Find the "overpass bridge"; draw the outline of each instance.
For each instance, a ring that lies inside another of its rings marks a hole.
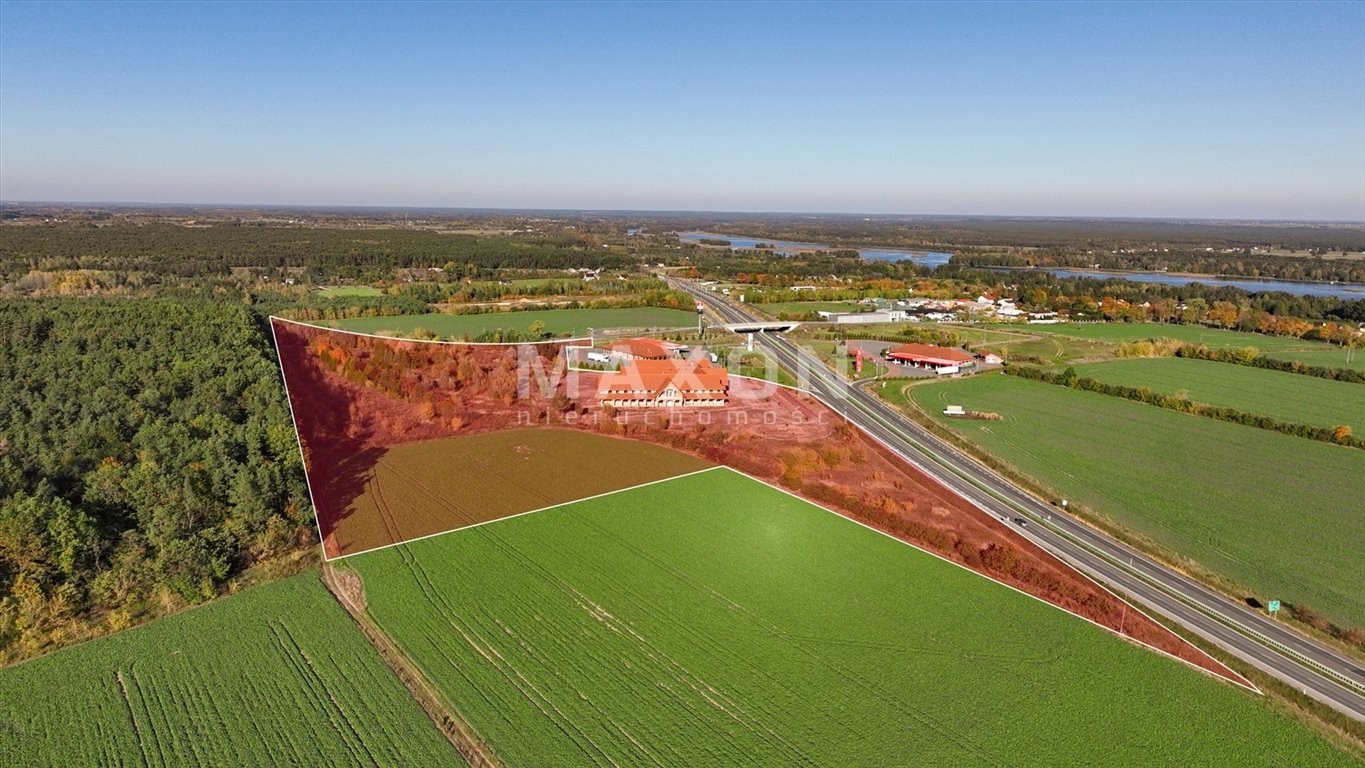
[[[740,322],[723,324],[714,327],[724,328],[733,332],[746,335],[749,351],[753,351],[755,335],[762,333],[783,333],[793,330],[801,323],[794,321],[753,321],[751,322]]]

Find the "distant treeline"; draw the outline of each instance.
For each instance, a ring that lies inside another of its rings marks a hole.
[[[422,314],[430,311],[429,305],[419,299],[408,296],[381,296],[375,297],[357,296],[326,298],[314,293],[302,300],[271,293],[258,297],[248,295],[246,302],[254,305],[257,312],[263,315],[274,315],[299,320],[331,320],[361,317],[374,317]]]
[[[653,277],[635,277],[623,280],[614,278],[588,281],[575,277],[550,279],[532,283],[507,281],[429,282],[400,284],[394,288],[399,296],[412,297],[427,303],[454,303],[489,302],[520,298],[568,296],[604,296],[636,294],[664,288],[667,284]]]
[[[1239,330],[1256,331],[1260,312],[1280,317],[1365,323],[1365,300],[1293,295],[1281,292],[1248,292],[1234,287],[1194,284],[1177,286],[1135,282],[1121,279],[1062,278],[1041,270],[990,272],[951,264],[939,269],[938,277],[956,277],[966,282],[997,286],[998,290],[1013,293],[1030,309],[1059,311],[1114,320],[1199,322]],[[1220,310],[1208,319],[1191,319],[1192,313],[1202,316],[1216,305]]]
[[[1269,430],[1320,441],[1358,448],[1365,448],[1365,439],[1353,436],[1349,426],[1321,427],[1281,421],[1273,418],[1228,407],[1215,406],[1179,397],[1154,392],[1148,388],[1106,383],[1090,377],[1081,377],[1072,367],[1056,374],[1034,366],[1008,366],[1004,372],[1018,377],[1131,400],[1176,411]]]
[[[0,277],[12,281],[32,270],[113,270],[183,277],[228,275],[234,266],[272,270],[299,269],[305,278],[389,276],[395,268],[437,268],[448,264],[469,265],[484,269],[633,268],[636,259],[604,250],[595,237],[564,235],[485,236],[444,234],[430,230],[395,228],[312,228],[219,224],[199,228],[160,223],[139,225],[123,223],[106,225],[7,226],[0,240]]]
[[[1125,253],[1047,250],[1033,251],[1023,254],[954,254],[953,261],[964,266],[984,267],[989,266],[1101,269],[1140,271],[1155,271],[1325,282],[1329,281],[1365,283],[1365,259],[1334,259],[1294,256],[1275,256],[1267,254],[1253,254],[1248,248],[1234,254],[1197,252],[1149,252]]]
[[[752,249],[740,251],[698,250],[687,254],[691,264],[703,276],[721,279],[734,279],[737,274],[766,275],[772,285],[797,285],[834,276],[838,278],[911,280],[933,276],[933,271],[910,262],[873,261],[847,257],[848,252],[841,256],[831,251],[802,252],[786,256],[776,255],[766,251]]]

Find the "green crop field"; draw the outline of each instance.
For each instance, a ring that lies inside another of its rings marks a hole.
[[[1176,358],[1128,359],[1076,367],[1077,373],[1108,383],[1147,388],[1159,393],[1184,396],[1192,400],[1269,416],[1284,421],[1327,427],[1346,424],[1358,432],[1365,430],[1365,386],[1315,377],[1216,362]]]
[[[740,364],[736,374],[741,376],[768,381],[786,386],[795,387],[799,384],[794,376],[779,364],[776,360],[769,357],[761,348],[751,352],[744,351],[741,346],[728,352],[732,360],[737,356]]]
[[[999,327],[985,327],[977,325],[940,324],[937,328],[958,335],[964,343],[974,347],[992,345],[1003,349],[1002,345],[1026,341],[1036,335],[1031,333],[1027,327],[1022,326],[1003,329]],[[935,328],[931,324],[926,328]]]
[[[355,297],[376,297],[384,294],[380,289],[369,286],[330,286],[318,288],[318,294],[326,298]]]
[[[1042,335],[1035,338],[1016,341],[1002,345],[998,344],[993,349],[1003,354],[1007,361],[1033,363],[1048,366],[1061,366],[1088,360],[1107,359],[1112,357],[1114,345],[1101,341],[1073,338],[1055,335]]]
[[[60,766],[459,765],[463,762],[314,574],[310,573],[261,587],[122,633],[0,671],[0,766]]]
[[[1264,352],[1267,356],[1286,360],[1297,361],[1309,365],[1331,368],[1340,368],[1365,370],[1365,348],[1350,350],[1322,343],[1315,343],[1311,347],[1289,350],[1273,350]]]
[[[640,308],[564,309],[460,315],[435,313],[431,314],[358,318],[329,321],[328,325],[345,330],[370,333],[391,332],[397,334],[407,334],[420,327],[443,337],[473,336],[496,329],[527,331],[535,321],[543,322],[545,332],[555,334],[587,335],[589,328],[598,330],[618,328],[663,328],[696,327],[697,319],[695,312],[651,307]]]
[[[1353,762],[1317,737],[1267,708],[1255,695],[1134,645],[1054,608],[723,468],[347,559],[364,579],[369,610],[509,765],[906,765],[1335,766]]]
[[[1317,345],[1322,343],[1291,338],[1213,328],[1197,325],[1154,323],[1064,323],[1053,325],[1024,325],[1031,332],[1060,335],[1116,343],[1155,338],[1170,338],[1215,348],[1252,346],[1262,350],[1293,349]],[[1022,327],[1015,325],[1002,327]]]
[[[911,387],[910,396],[933,417],[1031,477],[1166,548],[1254,590],[1261,597],[1307,604],[1339,621],[1365,626],[1365,558],[1360,557],[1359,542],[1365,541],[1365,515],[1359,514],[1365,493],[1365,451],[1181,413],[1113,397],[995,374]],[[944,405],[1002,414],[1004,421],[962,421],[941,416]]]
[[[1346,349],[1322,342],[1211,328],[1202,326],[1153,323],[1082,323],[1039,326],[1002,325],[997,327],[1003,328],[1026,329],[1030,332],[1116,344],[1153,338],[1169,338],[1213,348],[1255,347],[1267,356],[1280,359],[1301,361],[1312,365],[1361,369],[1365,370],[1365,351],[1358,350],[1352,355]]]

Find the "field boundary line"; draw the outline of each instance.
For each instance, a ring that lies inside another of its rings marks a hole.
[[[738,378],[765,383],[802,393],[815,397],[815,394],[809,390],[804,389],[794,385],[790,385],[757,377],[731,373],[730,377]]]
[[[429,339],[414,339],[354,331],[326,326],[270,315],[268,319],[305,327],[337,333],[402,342],[449,345],[474,346],[495,346],[514,347],[524,345],[536,345],[563,344],[567,346],[578,347],[583,346],[578,344],[569,344],[569,342],[586,341],[591,342],[593,338],[580,336],[563,339],[553,339],[537,341],[511,342],[485,342],[453,341]],[[476,313],[480,314],[508,314],[506,313]],[[406,315],[395,315],[391,317],[403,317]]]
[[[1240,682],[1222,675],[1217,675],[1209,670],[1204,670],[1191,663],[1136,639],[1117,632],[1059,606],[1055,606],[1131,641],[1146,646],[1159,653],[1171,656],[1191,666],[1248,689],[1260,695],[1265,694],[1249,680],[1210,654],[1162,624],[1140,607],[1108,587],[1070,561],[1049,550],[1030,537],[1026,532],[1007,529],[1014,532],[1057,562],[1069,568],[1082,578],[1139,613],[1183,643],[1214,663],[1224,668],[1244,682]],[[907,456],[872,432],[842,414],[819,395],[815,395],[816,399],[836,413],[848,423],[853,425],[866,435],[916,469],[923,473],[940,486],[965,501],[993,522],[996,516],[975,500],[937,478],[917,461]],[[849,399],[851,406],[876,419],[893,431],[903,435],[903,431],[884,417],[869,410],[858,406],[854,400]],[[918,446],[918,442],[910,441],[914,445]]]
[[[1265,695],[1259,689],[1230,679],[1135,638],[1103,625],[1091,619],[1004,582],[990,575],[975,570],[916,544],[905,540],[816,502],[739,470],[723,465],[719,467],[760,483],[802,502],[813,506],[911,548],[924,553],[967,572],[1000,585],[1045,605],[1075,617],[1121,639],[1191,667],[1210,677],[1242,687],[1259,695]],[[1068,562],[1054,557],[1060,562],[1075,571],[1084,578],[1093,582],[1092,578]],[[1141,612],[1140,608],[1132,605],[1118,594],[1109,593],[1134,610]],[[1180,641],[1188,644],[1201,654],[1209,655],[1180,636],[1175,635]],[[1096,584],[1102,589],[1109,590],[1102,585]]]
[[[377,551],[470,529],[501,522],[512,519],[626,492],[653,485],[721,469],[729,469],[725,466],[719,464],[673,476],[662,478],[577,499],[562,502],[493,519],[382,545],[357,552],[344,554],[329,558],[324,550],[323,554],[325,563],[335,562],[344,559]]]
[[[309,468],[292,402],[291,392],[287,379],[282,352],[280,348],[274,322],[277,318],[285,322],[291,322],[271,315],[269,319],[272,338],[286,394],[286,401],[289,407],[291,422],[295,435],[309,496],[309,501],[313,511],[318,535],[319,546],[322,550],[324,562],[327,560],[326,545],[322,532],[319,511],[311,482],[311,475]]]

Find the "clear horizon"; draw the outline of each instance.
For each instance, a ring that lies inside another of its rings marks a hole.
[[[950,219],[1089,220],[1121,220],[1202,223],[1237,222],[1264,224],[1365,225],[1365,219],[1319,219],[1274,217],[1250,218],[1207,216],[1168,216],[977,213],[927,212],[889,212],[788,210],[784,211],[676,209],[551,207],[513,207],[377,204],[341,204],[106,200],[0,200],[0,206],[39,206],[132,209],[142,208],[183,208],[195,210],[294,210],[306,212],[345,211],[435,212],[604,214],[639,215],[664,214],[775,217],[850,217]]]
[[[1365,222],[1365,3],[1167,4],[576,4],[50,4],[6,2],[0,34],[0,201],[253,207],[457,208],[527,210]]]

